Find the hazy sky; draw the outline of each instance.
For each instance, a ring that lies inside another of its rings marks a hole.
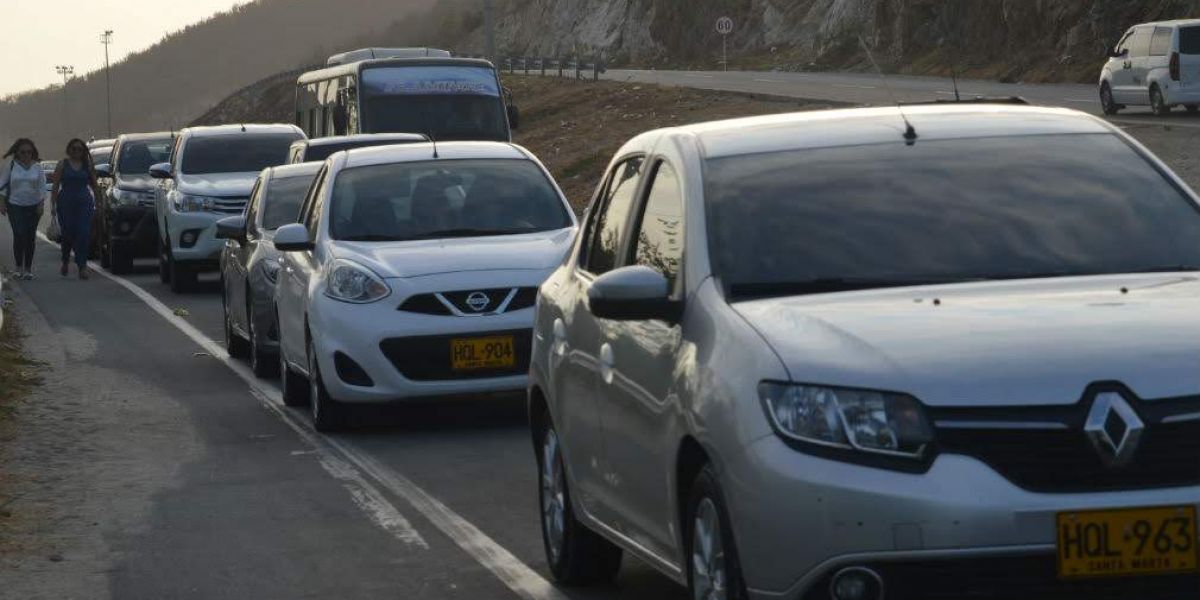
[[[127,54],[148,47],[170,32],[236,5],[248,3],[248,0],[0,0],[3,16],[0,22],[0,56],[6,57],[0,72],[0,96],[62,81],[55,71],[55,65],[74,65],[77,75],[103,67],[104,61],[101,33],[108,28],[114,31],[110,52],[111,61],[115,62]]]

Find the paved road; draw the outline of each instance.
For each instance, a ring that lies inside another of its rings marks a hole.
[[[733,91],[832,101],[861,105],[886,105],[895,102],[915,102],[955,98],[954,83],[950,78],[896,75],[887,76],[886,83],[877,75],[864,73],[713,71],[610,70],[602,77],[608,79],[727,91]],[[1035,104],[1070,108],[1100,115],[1101,109],[1096,86],[1086,84],[1013,84],[976,80],[958,80],[958,88],[961,98],[1019,96]],[[1113,121],[1142,123],[1157,120],[1146,107],[1135,107],[1121,112]],[[1173,125],[1200,128],[1200,121],[1193,117],[1179,117],[1172,120]]]
[[[146,458],[165,435],[194,443],[196,449],[163,459],[178,468],[174,478],[150,495],[149,506],[131,518],[98,517],[110,553],[97,559],[111,598],[527,598],[532,600],[685,598],[683,590],[643,565],[630,559],[614,587],[587,591],[559,590],[548,583],[537,518],[535,465],[520,398],[490,398],[468,403],[380,409],[361,415],[355,431],[324,437],[310,430],[305,412],[282,407],[275,384],[256,381],[245,366],[222,355],[220,301],[215,277],[204,277],[197,292],[176,296],[158,281],[153,261],[138,261],[135,274],[120,279],[96,273],[89,282],[58,278],[55,251],[42,240],[35,266],[39,280],[12,284],[37,338],[69,344],[82,334],[90,341],[83,355],[66,348],[52,350],[74,358],[55,370],[46,387],[63,395],[99,393],[106,398],[123,395],[123,390],[151,390],[131,395],[146,425],[122,432],[125,450]],[[0,223],[0,249],[9,247],[8,223]],[[95,464],[128,463],[128,458],[97,456]],[[8,251],[0,251],[0,266],[9,267]],[[118,481],[129,473],[118,469],[110,473]]]

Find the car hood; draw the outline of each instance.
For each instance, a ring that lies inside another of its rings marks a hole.
[[[123,190],[139,192],[151,191],[155,189],[156,180],[151,177],[147,174],[129,174],[131,175],[119,174],[116,180],[116,188]]]
[[[352,260],[370,268],[383,278],[404,278],[457,272],[511,270],[548,270],[561,263],[573,240],[575,227],[532,234],[393,242],[336,242],[335,257]]]
[[[732,304],[775,350],[795,382],[861,387],[909,393],[932,406],[1070,404],[1079,401],[1089,383],[1114,381],[1123,383],[1142,398],[1164,398],[1200,394],[1200,278],[1173,274],[1074,278],[981,283],[841,293],[737,302]]]
[[[246,172],[242,173],[228,173],[185,175],[180,176],[178,188],[182,193],[219,197],[248,197],[258,177],[259,172]]]

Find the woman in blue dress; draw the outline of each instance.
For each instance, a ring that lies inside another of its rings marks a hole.
[[[101,194],[86,143],[79,139],[73,139],[68,143],[66,151],[67,157],[60,162],[56,169],[51,197],[52,215],[57,217],[61,232],[61,275],[65,277],[69,272],[69,263],[73,251],[80,279],[88,279],[87,262],[89,254],[92,216],[95,209],[95,199],[100,198]]]

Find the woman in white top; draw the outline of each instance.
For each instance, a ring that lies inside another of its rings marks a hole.
[[[39,153],[34,143],[25,137],[15,142],[3,156],[7,160],[0,168],[0,196],[4,196],[0,204],[0,215],[7,215],[13,231],[14,245],[15,279],[33,279],[32,266],[38,225],[44,210],[44,197],[46,185],[46,175],[40,164]]]

